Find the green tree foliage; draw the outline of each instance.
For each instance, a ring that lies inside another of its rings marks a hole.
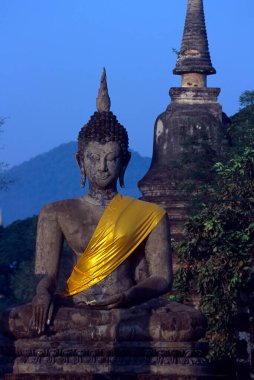
[[[217,359],[234,355],[235,329],[234,321],[237,311],[237,297],[239,289],[247,285],[250,279],[251,271],[250,249],[254,244],[254,225],[253,220],[254,198],[254,149],[246,149],[242,156],[237,156],[226,164],[219,163],[215,165],[217,176],[217,189],[211,189],[208,202],[202,205],[201,210],[186,223],[186,238],[176,246],[179,257],[179,267],[175,281],[175,287],[181,292],[183,297],[188,297],[191,291],[195,291],[201,296],[201,309],[208,318],[209,325],[207,336],[211,343],[211,356]]]
[[[35,249],[37,222],[37,218],[35,215],[34,217],[14,222],[10,226],[0,229],[0,291],[1,295],[0,300],[0,308],[4,308],[8,305],[31,301],[32,298],[35,293],[36,282],[37,282],[34,274],[35,254]],[[58,290],[62,290],[72,267],[72,255],[67,245],[64,245],[62,255],[62,259],[59,277],[59,286]]]
[[[210,342],[210,358],[216,360],[231,359],[235,357],[236,343],[236,319],[240,291],[248,289],[251,277],[251,251],[254,246],[254,146],[253,138],[254,131],[254,105],[249,105],[231,118],[228,132],[231,139],[231,145],[217,161],[210,172],[212,180],[201,182],[198,191],[202,194],[202,185],[206,196],[194,196],[197,202],[197,206],[185,226],[186,239],[174,245],[178,255],[178,263],[179,267],[175,279],[175,287],[182,299],[187,299],[194,293],[199,293],[201,304],[201,309],[207,317],[208,321],[207,337]],[[202,162],[207,161],[209,166],[212,162],[209,155],[204,155]]]
[[[228,131],[231,139],[231,148],[230,153],[231,158],[235,154],[241,154],[245,147],[254,147],[254,103],[242,109],[231,118],[231,122],[228,127]]]
[[[246,90],[241,95],[239,99],[239,102],[241,107],[245,107],[250,105],[254,105],[254,91],[250,91]]]
[[[2,296],[0,306],[4,307],[6,305],[26,301],[31,298],[30,295],[33,294],[35,285],[33,271],[34,273],[34,262],[35,240],[37,221],[37,216],[23,221],[17,221],[5,228],[1,228],[0,233],[0,283],[3,285],[0,287]]]
[[[18,267],[22,261],[31,260],[34,254],[35,246],[35,238],[37,223],[37,217],[33,217],[21,221],[17,221],[13,223],[7,227],[1,230],[0,249],[0,265],[10,265],[10,267]]]
[[[26,260],[22,261],[19,265],[12,273],[10,277],[10,285],[11,295],[13,299],[13,302],[17,303],[21,303],[31,301],[35,293],[36,279],[33,273],[34,271],[34,257],[32,257],[31,260]]]

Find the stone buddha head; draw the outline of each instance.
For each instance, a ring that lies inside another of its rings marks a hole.
[[[76,157],[81,173],[81,185],[83,188],[87,177],[89,182],[100,188],[105,189],[116,183],[119,178],[120,187],[124,187],[124,174],[130,159],[131,155],[128,149],[128,135],[126,130],[118,121],[116,117],[110,110],[110,99],[108,94],[105,69],[103,69],[99,91],[96,104],[98,109],[91,117],[87,124],[83,126],[78,135],[78,150]]]

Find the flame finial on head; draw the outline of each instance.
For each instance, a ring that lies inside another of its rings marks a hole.
[[[98,112],[109,112],[111,103],[110,100],[108,93],[106,71],[104,67],[103,70],[100,83],[100,87],[98,92],[98,96],[96,100],[96,105]]]

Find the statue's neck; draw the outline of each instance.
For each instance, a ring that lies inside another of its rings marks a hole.
[[[89,189],[86,195],[86,198],[89,202],[103,207],[106,208],[111,201],[117,193],[117,190],[116,185],[106,189],[100,189],[93,187],[90,183],[89,185]]]

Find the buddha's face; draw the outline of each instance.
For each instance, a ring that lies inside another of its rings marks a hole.
[[[111,187],[112,185],[115,186],[121,170],[122,166],[122,155],[120,145],[116,142],[111,141],[104,144],[97,142],[90,142],[86,147],[84,153],[83,165],[85,173],[87,177],[90,184],[97,188],[101,189],[105,189]]]

